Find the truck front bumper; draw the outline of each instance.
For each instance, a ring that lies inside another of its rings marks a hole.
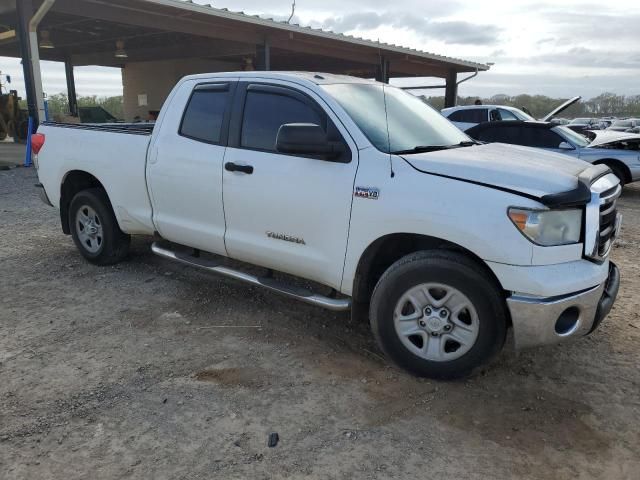
[[[545,298],[514,295],[507,299],[507,303],[511,316],[513,326],[516,348],[520,349],[555,343],[570,338],[581,337],[594,331],[610,311],[618,293],[620,278],[619,270],[613,262],[609,262],[609,272],[606,280],[601,284],[586,290],[562,296]]]

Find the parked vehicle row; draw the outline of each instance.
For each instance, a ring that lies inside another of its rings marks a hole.
[[[531,121],[535,120],[524,107],[520,109],[503,105],[481,105],[474,105],[458,106],[442,109],[441,113],[463,131],[467,130],[479,124],[487,122],[514,121]],[[631,118],[625,119],[618,119],[614,117],[593,118],[587,117],[581,117],[570,120],[556,116],[581,99],[579,95],[567,101],[539,120],[544,121],[549,121],[557,125],[565,125],[570,129],[578,133],[584,134],[589,131],[600,130],[609,130],[630,133],[640,133],[640,119]]]
[[[551,152],[496,143],[483,144],[471,139],[421,100],[395,87],[357,78],[311,73],[237,72],[189,76],[180,81],[169,96],[155,124],[88,125],[42,124],[33,140],[42,200],[59,209],[63,233],[70,234],[84,258],[101,266],[124,260],[132,234],[156,235],[163,238],[151,247],[161,257],[266,288],[328,309],[367,313],[379,345],[391,360],[414,374],[438,378],[460,377],[487,363],[503,348],[508,327],[513,329],[516,348],[554,343],[592,333],[609,312],[619,290],[619,270],[608,257],[621,225],[615,202],[622,191],[617,178],[606,165],[593,165]],[[227,262],[226,257],[262,267],[264,274],[250,273]],[[275,271],[314,281],[319,287],[300,288]]]
[[[508,121],[532,121],[536,120],[524,109],[520,109],[513,107],[498,105],[473,105],[471,106],[459,106],[442,109],[441,113],[459,128],[464,131],[477,125],[485,122]],[[554,118],[560,113],[581,99],[581,96],[576,96],[563,103],[544,116],[541,121],[549,121]]]
[[[481,124],[469,129],[466,133],[473,138],[485,142],[493,142],[539,148],[571,156],[595,164],[606,164],[618,178],[622,185],[640,180],[640,134],[622,134],[606,131],[595,132],[593,140],[589,140],[566,126],[559,126],[549,122],[523,121],[525,122],[489,122]]]
[[[640,133],[638,130],[640,129],[640,119],[631,118],[631,119],[618,120],[614,121],[612,125],[607,129],[614,131],[636,133]]]

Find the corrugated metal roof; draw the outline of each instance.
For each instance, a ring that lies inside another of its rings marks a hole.
[[[488,65],[436,54],[416,49],[371,40],[308,26],[302,26],[298,24],[290,24],[285,21],[279,21],[272,18],[266,18],[259,15],[250,15],[240,11],[232,11],[226,8],[217,8],[209,4],[205,5],[196,3],[191,0],[143,0],[149,3],[191,11],[258,25],[269,28],[273,28],[347,42],[353,44],[380,49],[391,52],[404,54],[454,65],[484,71],[489,70],[490,66]]]

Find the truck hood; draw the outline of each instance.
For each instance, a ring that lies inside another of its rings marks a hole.
[[[592,165],[585,162],[568,156],[537,149],[496,143],[401,156],[418,171],[485,185],[537,198],[576,189],[578,185],[578,175]]]

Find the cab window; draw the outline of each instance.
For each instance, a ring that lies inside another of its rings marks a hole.
[[[206,85],[198,85],[194,90],[184,112],[179,132],[180,135],[196,140],[208,143],[217,144],[221,142],[221,135],[225,114],[228,108],[230,97],[230,90],[228,84],[216,84]]]
[[[319,125],[326,129],[326,121],[320,113],[305,103],[291,96],[260,91],[249,90],[246,97],[241,134],[240,146],[245,148],[276,152],[276,140],[279,129],[283,124],[294,123],[311,123]]]

